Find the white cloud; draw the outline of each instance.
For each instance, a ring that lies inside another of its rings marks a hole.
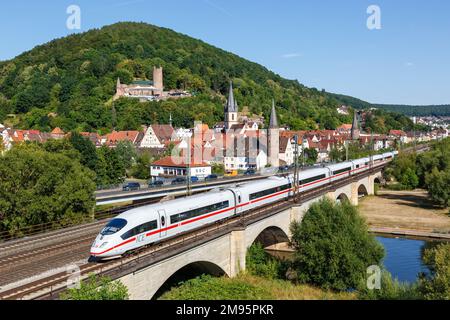
[[[287,59],[300,57],[303,55],[300,53],[286,53],[288,54],[284,54],[280,57]]]
[[[406,67],[413,67],[415,64],[412,62],[405,62],[404,65]]]

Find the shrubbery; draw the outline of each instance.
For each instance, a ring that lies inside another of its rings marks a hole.
[[[384,255],[384,249],[368,231],[368,227],[363,219],[358,213],[355,207],[348,203],[337,204],[328,199],[324,199],[312,205],[301,222],[294,222],[291,227],[292,237],[292,244],[296,251],[293,265],[297,273],[299,281],[316,285],[326,289],[345,290],[356,288],[365,277],[367,268],[372,265],[379,265]]]

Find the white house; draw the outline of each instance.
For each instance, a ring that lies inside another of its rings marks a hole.
[[[279,152],[279,159],[285,163],[286,165],[290,165],[294,163],[294,152],[295,147],[292,141],[289,137],[281,137],[280,139]]]
[[[211,174],[212,170],[210,165],[204,162],[202,163],[194,163],[187,164],[186,159],[179,157],[166,157],[151,164],[151,175],[152,179],[156,179],[158,177],[179,177],[177,176],[186,177],[188,174],[188,170],[190,170],[190,175],[193,177],[203,178]]]
[[[170,125],[152,125],[146,128],[144,136],[139,146],[141,148],[149,148],[162,149],[166,147],[168,143],[172,141],[174,136],[174,128]]]

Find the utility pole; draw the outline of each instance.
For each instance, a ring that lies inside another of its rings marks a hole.
[[[294,197],[295,199],[298,192],[298,183],[299,179],[298,166],[298,146],[298,135],[294,135],[295,146],[294,153],[294,186],[293,184],[294,190]]]
[[[187,167],[187,196],[193,195],[192,194],[192,190],[191,171],[191,138],[189,137],[187,137],[187,157],[186,161]]]
[[[347,139],[344,143],[345,150],[346,154],[346,162],[350,161],[349,160],[349,152],[348,141]]]

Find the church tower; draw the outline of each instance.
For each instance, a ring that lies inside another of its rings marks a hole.
[[[356,141],[354,140],[359,140],[360,136],[360,132],[358,119],[357,117],[358,115],[356,109],[354,112],[354,116],[351,131],[351,140]]]
[[[279,129],[276,111],[274,99],[272,102],[272,107],[269,126],[268,135],[268,163],[273,167],[279,167]]]
[[[238,106],[237,102],[234,97],[232,82],[230,81],[229,95],[228,98],[227,102],[225,106],[225,130],[229,130],[232,126],[239,123],[238,120]]]

